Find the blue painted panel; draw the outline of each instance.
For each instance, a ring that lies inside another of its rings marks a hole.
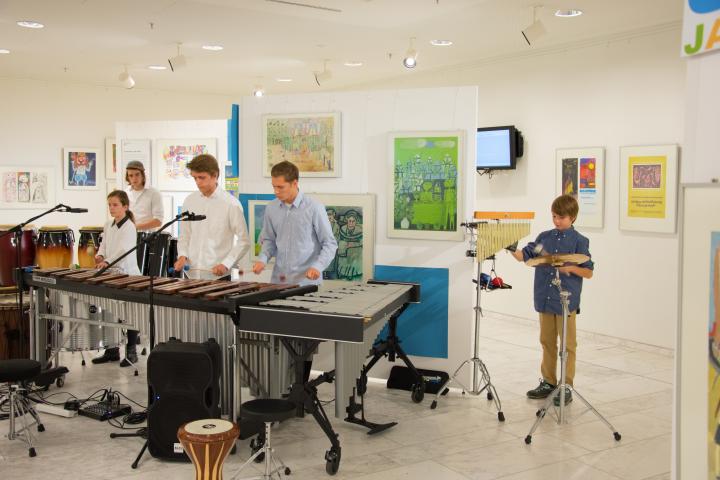
[[[272,200],[276,198],[274,194],[245,194],[241,193],[239,196],[239,200],[243,208],[246,226],[249,226],[249,200]]]
[[[231,163],[231,165],[225,165],[225,177],[239,177],[239,105],[233,104],[231,108],[231,118],[227,121],[228,129],[227,137],[228,141],[228,159]]]
[[[425,268],[375,265],[373,278],[377,280],[412,282],[421,284],[421,303],[410,305],[398,319],[397,330],[403,348],[407,354],[412,355],[439,358],[448,358],[448,310],[449,288],[449,270],[445,268]],[[387,334],[387,326],[379,333],[379,338],[385,338]]]

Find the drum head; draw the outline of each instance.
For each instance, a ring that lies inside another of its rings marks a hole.
[[[222,419],[204,419],[187,423],[184,428],[187,433],[195,435],[215,435],[224,433],[230,431],[233,427],[233,423]]]
[[[103,232],[104,227],[100,226],[84,226],[79,229],[80,232]]]
[[[72,230],[66,225],[61,225],[57,226],[44,226],[39,229],[40,232],[52,232],[65,231]]]

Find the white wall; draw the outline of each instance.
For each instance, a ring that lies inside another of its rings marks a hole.
[[[38,221],[36,225],[68,225],[76,231],[83,225],[102,225],[107,217],[105,200],[104,147],[105,138],[115,136],[115,122],[120,121],[229,118],[232,99],[224,96],[192,94],[137,89],[129,90],[80,84],[67,84],[24,79],[12,79],[0,78],[0,127],[1,165],[20,165],[49,166],[55,168],[56,203],[90,208],[88,214],[68,214],[54,213]],[[62,150],[64,146],[99,148],[101,154],[99,160],[99,191],[70,191],[62,189]],[[15,224],[42,212],[38,210],[5,210],[0,211],[0,224]]]
[[[300,178],[300,189],[306,192],[341,193],[375,193],[377,202],[375,257],[375,264],[420,267],[449,268],[451,296],[449,307],[449,359],[416,358],[412,361],[424,368],[453,369],[471,354],[472,284],[472,264],[464,255],[466,246],[464,242],[388,239],[386,226],[389,185],[392,177],[388,141],[388,132],[419,130],[464,130],[469,139],[474,132],[477,103],[477,89],[473,87],[451,87],[446,88],[276,96],[243,98],[241,107],[240,136],[241,147],[240,190],[247,193],[272,193],[270,179],[262,176],[262,153],[261,130],[263,114],[326,112],[342,112],[342,177],[334,179]],[[474,177],[466,176],[464,184],[466,209],[471,215],[474,195]],[[465,160],[467,173],[473,174],[474,142],[466,142]],[[374,377],[386,377],[390,366],[384,361],[371,371]],[[320,360],[315,368],[326,365]]]
[[[678,54],[679,31],[674,29],[637,38],[606,42],[558,51],[421,75],[406,75],[392,84],[401,87],[458,84],[479,85],[478,126],[514,124],[524,133],[526,152],[516,171],[498,175],[491,180],[484,177],[477,178],[476,210],[531,210],[537,213],[532,230],[532,236],[552,227],[549,207],[555,195],[555,148],[604,146],[606,150],[605,226],[601,229],[585,229],[596,265],[595,277],[585,284],[579,328],[590,331],[666,347],[673,347],[677,314],[678,236],[620,232],[618,226],[619,194],[618,178],[619,146],[682,143],[685,84],[685,64]],[[532,272],[502,253],[498,262],[498,272],[515,289],[485,296],[487,309],[527,318],[537,318],[532,306]]]

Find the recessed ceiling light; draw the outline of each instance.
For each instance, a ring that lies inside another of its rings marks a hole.
[[[276,81],[279,82],[291,82],[294,80],[291,78],[276,78]]]
[[[35,21],[26,20],[22,21],[18,21],[16,25],[27,28],[38,29],[44,28],[44,24]]]
[[[162,65],[150,65],[146,68],[153,70],[166,70],[167,68],[166,66]]]
[[[348,61],[344,63],[344,66],[351,67],[359,67],[363,65],[363,62],[357,61]]]
[[[9,54],[10,52],[10,50],[6,49],[0,49],[0,54]]]
[[[225,48],[221,45],[204,45],[203,44],[202,49],[210,51],[220,51],[224,49]]]
[[[567,9],[563,10],[558,10],[555,12],[555,16],[560,17],[574,17],[582,15],[583,12],[580,10],[570,9]]]
[[[453,42],[449,40],[444,40],[436,39],[430,41],[430,44],[434,46],[450,46],[454,43]]]

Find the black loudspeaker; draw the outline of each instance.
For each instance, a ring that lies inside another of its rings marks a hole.
[[[178,428],[186,422],[208,418],[220,418],[220,402],[221,350],[214,338],[202,343],[184,343],[172,337],[168,342],[158,344],[149,355],[147,363],[147,373],[149,404],[147,418],[148,440],[148,450],[153,457],[171,460],[189,460],[185,454],[177,437]]]

